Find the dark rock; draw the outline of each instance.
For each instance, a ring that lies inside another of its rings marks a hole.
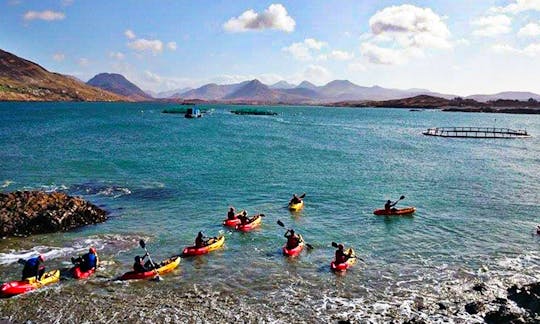
[[[447,308],[447,307],[444,303],[440,302],[438,303],[437,304],[440,310],[446,310]]]
[[[506,305],[508,302],[508,300],[504,298],[497,297],[493,302],[497,304]]]
[[[508,289],[508,299],[514,301],[518,306],[527,310],[532,316],[540,315],[540,282],[524,285],[523,287],[519,288],[515,285]]]
[[[33,234],[46,233],[61,231],[67,231],[88,224],[93,224],[104,222],[107,218],[107,213],[98,207],[78,197],[71,197],[64,193],[60,192],[47,193],[39,191],[19,191],[6,194],[0,193],[0,236],[25,236]]]
[[[414,308],[415,306],[416,310],[420,310],[419,311],[425,308],[424,301],[425,300],[421,297],[416,297],[414,300]]]
[[[478,283],[474,285],[472,289],[475,291],[479,292],[483,294],[487,289],[487,288],[485,284],[486,283]]]
[[[412,317],[414,318],[408,319],[409,320],[402,322],[405,324],[426,324],[425,320],[421,319],[417,317]]]
[[[336,323],[341,324],[351,324],[350,320],[338,320],[338,322]]]
[[[493,324],[512,323],[512,324],[525,323],[525,320],[518,314],[512,313],[506,306],[502,305],[495,311],[491,311],[486,314],[484,318],[485,322],[489,324]]]
[[[465,309],[469,314],[473,315],[483,311],[485,308],[485,306],[482,302],[478,301],[474,301],[476,302],[472,302],[465,305]]]

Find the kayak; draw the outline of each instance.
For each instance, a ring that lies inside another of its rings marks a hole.
[[[416,208],[414,207],[404,207],[406,208],[394,209],[389,210],[391,211],[387,211],[384,209],[378,209],[373,212],[376,215],[396,216],[401,216],[413,214],[416,210]]]
[[[240,224],[241,220],[237,217],[243,213],[243,209],[240,213],[236,214],[234,219],[226,219],[223,221],[223,225],[228,227],[232,227],[235,228],[236,226],[236,225]]]
[[[70,270],[74,278],[77,279],[85,279],[89,277],[93,274],[95,273],[95,269],[91,269],[87,271],[82,271],[79,266],[76,266]]]
[[[223,246],[225,239],[226,238],[222,235],[218,237],[210,239],[208,245],[202,247],[198,247],[192,246],[184,248],[183,253],[184,256],[193,256],[205,254],[220,248]]]
[[[25,279],[27,280],[18,281],[14,281],[5,283],[0,286],[0,295],[4,297],[12,296],[28,292],[42,287],[48,285],[58,282],[60,278],[60,270],[57,269],[44,273],[40,281],[34,277]]]
[[[355,264],[357,260],[356,257],[354,250],[351,247],[344,252],[348,255],[349,253],[353,256],[346,261],[346,262],[338,264],[335,264],[335,260],[331,262],[330,266],[332,271],[337,272],[344,272]]]
[[[304,201],[302,200],[301,202],[294,204],[290,204],[288,205],[288,209],[291,211],[300,211],[304,206]]]
[[[179,266],[180,260],[181,259],[178,255],[170,258],[163,261],[157,269],[144,272],[137,272],[131,271],[125,273],[118,279],[123,280],[142,279],[154,277],[156,276],[156,271],[160,275],[167,273],[172,271]]]
[[[255,215],[249,223],[245,224],[238,224],[236,227],[236,229],[241,231],[246,232],[251,230],[260,226],[262,222],[262,217],[259,215]]]
[[[299,245],[296,247],[292,249],[288,249],[286,244],[282,247],[283,253],[286,256],[294,257],[299,255],[303,249],[305,244],[302,236],[300,234],[299,236]]]
[[[236,219],[227,219],[223,221],[223,225],[228,227],[232,227],[235,228],[241,222],[239,218],[234,218]]]

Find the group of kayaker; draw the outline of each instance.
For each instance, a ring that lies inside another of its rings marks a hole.
[[[27,260],[20,259],[19,262],[24,265],[22,272],[22,280],[27,280],[33,278],[38,281],[42,278],[45,272],[45,267],[43,264],[45,261],[45,256],[42,254]],[[93,271],[96,269],[98,262],[98,258],[96,249],[94,247],[90,247],[88,252],[76,258],[72,257],[71,260],[74,266],[72,270],[79,272],[86,272]]]

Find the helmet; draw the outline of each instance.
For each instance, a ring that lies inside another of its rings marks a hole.
[[[89,249],[89,253],[96,254],[96,249],[94,247],[90,247]]]
[[[41,253],[38,257],[39,260],[43,262],[45,261],[45,256],[42,254]]]
[[[338,249],[343,250],[341,249],[345,249],[344,248],[343,244],[338,244]]]

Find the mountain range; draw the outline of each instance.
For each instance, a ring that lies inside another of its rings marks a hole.
[[[51,72],[37,64],[0,49],[0,101],[132,101],[129,98],[98,88],[90,86],[79,80],[73,77]]]
[[[210,83],[195,89],[186,88],[157,93],[144,91],[121,75],[113,73],[100,73],[85,83],[71,76],[50,72],[37,64],[4,51],[0,50],[0,100],[13,101],[19,100],[38,101],[148,101],[152,100],[169,101],[201,101],[231,103],[268,104],[328,104],[344,102],[358,102],[396,100],[424,95],[450,100],[459,96],[439,93],[424,89],[395,89],[376,86],[367,87],[357,85],[347,80],[335,80],[319,87],[306,80],[296,85],[283,81],[267,85],[256,79],[232,84],[221,84]],[[482,102],[499,100],[526,100],[531,99],[540,100],[540,95],[530,92],[502,92],[491,95],[472,95],[464,98]]]

